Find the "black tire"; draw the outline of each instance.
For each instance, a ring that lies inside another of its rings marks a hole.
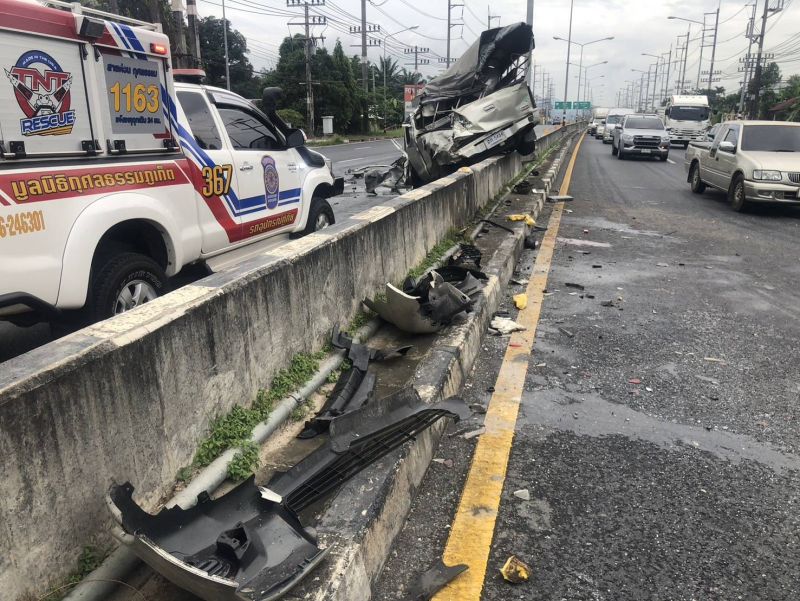
[[[663,155],[659,157],[662,162],[667,162],[669,155],[667,154],[668,155]]]
[[[617,151],[617,156],[618,160],[625,160],[625,156],[623,151],[620,147]]]
[[[700,179],[699,171],[699,167],[698,163],[694,163],[691,167],[689,177],[691,191],[696,194],[701,194],[705,191],[706,187],[705,183]]]
[[[612,155],[616,156],[618,155],[618,151],[617,147],[613,144],[613,140],[612,142]]]
[[[314,197],[311,202],[311,206],[305,230],[303,231],[303,235],[309,234],[327,227],[335,223],[334,213],[332,208],[326,199],[318,197]]]
[[[683,143],[684,150],[685,149],[687,149],[689,145],[689,141]]]
[[[739,212],[747,211],[749,204],[746,200],[744,184],[744,179],[741,174],[737,174],[733,180],[728,193],[729,200],[734,211]]]
[[[88,303],[83,312],[91,322],[102,320],[154,299],[166,292],[167,277],[162,268],[148,256],[132,252],[124,252],[107,257],[99,263],[91,278]],[[136,289],[141,290],[137,296],[131,295],[132,306],[123,299]]]

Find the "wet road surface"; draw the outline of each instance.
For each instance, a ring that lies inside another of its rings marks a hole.
[[[766,207],[745,215],[732,212],[723,193],[691,194],[685,179],[682,149],[672,148],[670,163],[645,160],[618,161],[601,142],[586,137],[578,155],[570,191],[576,200],[565,204],[533,350],[529,360],[483,588],[474,599],[661,601],[793,600],[800,598],[800,573],[796,551],[800,542],[800,432],[798,364],[800,360],[799,254],[800,210]],[[445,550],[476,441],[452,436],[445,438],[436,458],[453,460],[452,467],[434,461],[382,577],[373,590],[375,599],[403,599],[407,586]],[[509,339],[488,336],[463,394],[469,403],[489,404]],[[531,581],[514,586],[503,581],[498,570],[512,553],[531,565]],[[516,275],[529,278],[536,251],[525,251]],[[512,285],[504,307],[515,314],[509,295],[523,291]],[[549,204],[538,223],[548,223]],[[527,489],[529,501],[513,495]]]

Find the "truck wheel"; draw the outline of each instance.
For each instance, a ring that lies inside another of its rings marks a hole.
[[[728,194],[733,210],[740,212],[746,211],[748,207],[746,199],[744,183],[744,179],[740,173],[734,178]]]
[[[317,197],[312,198],[311,207],[306,227],[303,233],[308,234],[321,230],[335,223],[335,220],[332,208],[326,199]]]
[[[163,270],[151,257],[133,252],[125,252],[107,258],[93,275],[88,308],[89,317],[95,322],[129,310],[153,300],[164,293],[167,279]]]
[[[691,168],[690,173],[690,181],[691,191],[697,194],[701,194],[705,191],[706,187],[705,183],[701,180],[699,172],[699,165],[696,163],[694,163]]]

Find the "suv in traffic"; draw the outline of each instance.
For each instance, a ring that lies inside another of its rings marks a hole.
[[[625,116],[620,126],[614,129],[612,141],[612,154],[623,160],[628,156],[636,155],[657,157],[664,161],[668,159],[670,146],[670,138],[661,119],[656,115],[633,114]]]

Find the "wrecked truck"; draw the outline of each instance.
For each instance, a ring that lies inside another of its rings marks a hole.
[[[427,84],[418,97],[419,103],[406,124],[404,141],[406,168],[412,184],[419,185],[446,175],[461,166],[476,162],[489,156],[515,150],[527,155],[534,151],[536,138],[534,128],[537,123],[534,98],[526,81],[534,40],[531,25],[516,23],[504,27],[486,30],[474,44],[444,73]]]

